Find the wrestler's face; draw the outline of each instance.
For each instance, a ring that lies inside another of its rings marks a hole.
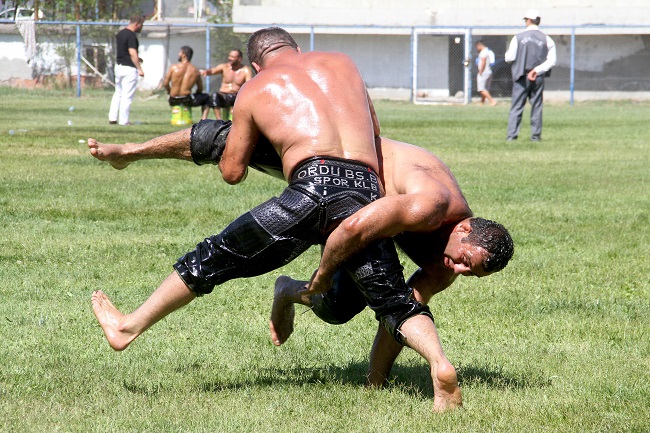
[[[238,51],[231,51],[229,54],[228,59],[228,63],[233,66],[236,66],[240,64],[242,59],[241,58]]]
[[[454,229],[450,236],[446,247],[444,253],[443,261],[446,268],[453,270],[455,275],[473,276],[482,277],[491,274],[491,272],[486,272],[483,267],[484,262],[488,256],[488,252],[484,248],[472,245],[471,243],[462,241],[468,236],[471,231],[471,226],[467,223],[459,223]]]

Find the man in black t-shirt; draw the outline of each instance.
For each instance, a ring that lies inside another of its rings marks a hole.
[[[129,118],[130,108],[136,89],[138,78],[144,76],[138,55],[138,51],[139,43],[135,33],[140,33],[143,27],[144,17],[140,15],[134,15],[131,18],[128,26],[118,32],[116,36],[116,48],[117,53],[115,69],[115,92],[113,96],[109,112],[109,124],[130,125]]]

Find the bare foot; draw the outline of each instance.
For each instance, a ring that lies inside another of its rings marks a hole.
[[[437,365],[432,375],[434,391],[434,401],[433,412],[442,412],[462,407],[462,402],[461,391],[458,383],[457,374],[454,367],[446,360]]]
[[[103,330],[109,344],[115,351],[123,351],[137,336],[136,334],[126,331],[126,326],[123,324],[125,316],[114,306],[107,296],[101,291],[94,291],[92,297],[92,303],[93,311],[99,323]]]
[[[287,341],[293,331],[295,312],[294,303],[289,294],[291,284],[294,280],[286,276],[281,276],[276,279],[274,293],[274,297],[271,314],[271,318],[269,323],[272,342],[277,346],[279,346]]]
[[[121,170],[127,167],[132,161],[122,153],[123,147],[122,145],[101,143],[92,138],[88,138],[88,145],[91,155],[100,160],[109,162],[115,169]]]
[[[497,105],[497,101],[495,100],[493,100],[490,104],[492,107]]]

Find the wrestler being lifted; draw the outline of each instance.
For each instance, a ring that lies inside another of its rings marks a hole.
[[[206,239],[174,265],[175,270],[137,310],[125,315],[118,311],[102,292],[93,294],[93,309],[111,347],[121,351],[157,321],[229,279],[256,276],[286,264],[313,244],[324,244],[331,228],[382,195],[374,138],[380,131],[363,82],[350,58],[339,53],[301,53],[292,38],[281,29],[271,28],[255,32],[249,41],[249,55],[258,75],[243,86],[238,97],[232,129],[223,122],[203,121],[179,137],[163,136],[163,142],[184,143],[180,159],[191,159],[198,163],[218,163],[225,181],[234,184],[243,180],[256,152],[256,146],[265,136],[277,155],[282,155],[282,171],[290,183],[280,197],[273,198],[240,217],[219,234]],[[434,410],[446,410],[461,405],[461,395],[454,369],[444,355],[428,308],[413,298],[403,278],[397,255],[391,240],[382,238],[348,258],[325,257],[309,288],[310,295],[326,290],[333,284],[328,266],[341,267],[359,289],[391,338],[416,350],[430,363],[434,392]],[[92,155],[107,161],[116,168],[123,168],[137,159],[171,157],[175,152],[140,149],[140,156],[89,140]],[[474,256],[479,250],[458,249],[463,253],[450,255],[446,260],[469,269],[461,272],[481,274]],[[324,171],[343,174],[337,179],[338,189],[328,185],[327,194],[316,176]],[[347,174],[362,181],[344,183]],[[275,82],[280,77],[291,80],[291,85]],[[277,108],[271,113],[263,111],[268,105]],[[463,237],[459,234],[454,240],[463,244]],[[238,242],[242,235],[250,242]]]
[[[513,242],[508,232],[501,224],[481,218],[475,218],[455,178],[449,168],[432,153],[419,147],[381,137],[377,142],[381,176],[386,190],[386,196],[363,208],[347,219],[330,235],[322,255],[320,267],[310,286],[316,281],[330,282],[331,289],[323,294],[310,295],[305,289],[309,282],[282,276],[276,280],[270,324],[271,339],[275,345],[282,345],[290,336],[294,328],[294,304],[306,305],[321,319],[332,324],[346,323],[367,306],[366,300],[350,278],[338,268],[345,260],[376,240],[393,237],[396,243],[419,268],[408,280],[415,300],[427,305],[432,296],[450,286],[459,275],[482,277],[502,270],[512,257],[514,250]],[[372,385],[381,385],[385,383],[392,367],[403,346],[390,336],[383,327],[379,325],[371,353],[367,382]]]

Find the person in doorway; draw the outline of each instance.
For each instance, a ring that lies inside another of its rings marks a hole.
[[[538,142],[542,140],[542,124],[543,96],[545,77],[549,75],[551,68],[556,64],[556,49],[554,41],[539,29],[541,18],[538,10],[532,9],[527,11],[524,17],[526,30],[513,37],[505,56],[505,61],[511,63],[512,80],[513,82],[511,107],[509,115],[506,141],[512,141],[517,140],[520,130],[523,112],[527,99],[531,105],[531,141]]]
[[[129,119],[131,106],[139,77],[143,77],[144,73],[138,53],[139,43],[136,34],[141,32],[144,21],[144,17],[140,15],[132,16],[128,25],[117,33],[116,38],[116,47],[117,53],[115,71],[115,91],[111,103],[108,116],[110,124],[131,125]]]
[[[485,104],[486,99],[491,106],[495,106],[497,103],[493,98],[490,92],[492,77],[492,70],[491,66],[495,63],[495,57],[493,51],[488,48],[482,40],[478,40],[475,45],[478,53],[477,64],[478,69],[477,76],[477,90],[481,97],[481,104]]]

